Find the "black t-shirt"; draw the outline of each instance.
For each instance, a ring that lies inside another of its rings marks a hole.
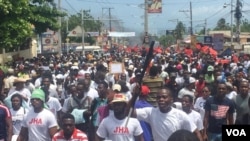
[[[208,132],[215,133],[221,133],[222,131],[221,132],[222,125],[226,125],[227,123],[227,115],[229,114],[233,114],[235,110],[234,102],[226,97],[221,101],[216,100],[214,96],[211,96],[206,102],[204,107],[206,111],[209,111],[208,128]]]

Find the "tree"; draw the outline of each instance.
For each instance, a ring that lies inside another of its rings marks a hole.
[[[242,22],[241,27],[241,32],[249,32],[250,30],[250,24],[247,19],[246,19],[242,20],[241,24]]]
[[[54,4],[54,0],[29,0],[31,1],[29,5],[30,9],[30,18],[28,19],[35,27],[34,31],[35,31],[36,34],[40,34],[44,32],[48,29],[55,31],[59,29],[60,28],[58,22],[58,17],[62,17],[67,15],[65,14],[67,13],[61,12],[57,9],[55,2]]]
[[[214,29],[215,30],[230,30],[231,28],[231,27],[228,22],[227,24],[226,21],[224,18],[222,18],[218,20],[217,25]]]
[[[0,48],[6,48],[11,47],[11,48],[15,47],[28,38],[32,33],[32,27],[31,23],[26,19],[30,18],[26,16],[30,14],[29,1],[27,0],[4,0],[0,1],[0,18],[1,16],[0,25]]]
[[[57,22],[57,18],[65,14],[57,10],[55,5],[54,0],[0,0],[0,18],[1,16],[0,25],[0,48],[16,48],[19,46],[25,41],[34,35],[33,33],[39,34],[46,31],[47,28],[54,30],[60,29]]]
[[[78,14],[71,15],[66,19],[65,17],[62,21],[62,31],[63,35],[62,39],[64,42],[67,37],[68,32],[66,30],[68,27],[69,31],[73,30],[76,26],[83,26],[81,25],[82,21],[82,17],[81,13],[76,13]],[[96,20],[85,10],[83,11],[84,27],[84,31],[86,32],[90,32],[94,31],[97,32],[101,32],[101,28],[103,24],[103,23],[98,20]],[[86,34],[86,36],[84,36],[85,42],[89,42],[87,43],[92,44],[95,42],[94,38]],[[70,37],[70,41],[72,42],[76,42],[80,43],[82,40],[82,38],[81,37],[75,38],[77,37]]]
[[[160,37],[158,38],[160,39],[158,39],[161,45],[163,45],[165,47],[169,46],[173,44],[174,44],[176,39],[171,35],[164,35]]]
[[[175,29],[175,33],[174,34],[176,39],[183,39],[183,36],[185,32],[185,27],[183,23],[182,22],[178,22],[178,23]]]

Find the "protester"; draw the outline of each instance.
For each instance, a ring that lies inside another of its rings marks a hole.
[[[21,95],[19,94],[15,94],[11,96],[12,108],[10,110],[12,118],[13,128],[13,135],[18,136],[21,130],[21,125],[26,114],[27,114],[28,110],[28,108],[23,106],[22,105],[23,101],[24,101]]]
[[[181,129],[185,129],[190,131],[196,134],[200,141],[202,141],[202,138],[200,133],[197,129],[196,125],[188,118],[187,114],[182,111],[178,110],[179,109],[172,108],[173,97],[172,93],[169,88],[162,88],[158,90],[157,97],[158,108],[147,107],[145,108],[136,109],[135,112],[136,117],[140,120],[147,121],[145,122],[149,123],[152,129],[154,140],[161,141],[167,141],[170,136],[173,133],[177,130]],[[169,122],[164,122],[167,121]]]
[[[145,85],[144,85],[142,86],[141,87],[141,95],[140,93],[139,98],[135,103],[134,108],[139,108],[150,107],[154,107],[146,101],[146,99],[148,95],[150,92],[149,88]],[[153,137],[152,136],[152,131],[150,126],[147,122],[143,121],[140,121],[140,124],[143,130],[143,133],[144,141],[152,141]]]
[[[114,116],[109,116],[104,119],[99,126],[96,133],[98,137],[98,141],[104,140],[105,139],[115,141],[132,141],[136,140],[138,141],[142,141],[144,140],[142,135],[143,131],[138,120],[134,118],[127,118],[125,110],[127,105],[127,101],[125,95],[121,94],[115,94],[112,103],[113,104]],[[126,123],[127,121],[128,119],[128,123]]]
[[[32,141],[36,140],[43,141],[51,141],[51,140],[53,136],[57,131],[58,126],[57,121],[53,113],[46,109],[45,100],[45,93],[40,89],[36,89],[32,92],[31,99],[31,103],[32,107],[26,115],[22,123],[22,127],[19,135],[17,139],[17,141]]]
[[[188,95],[184,95],[182,98],[181,102],[182,104],[182,109],[186,114],[187,112],[187,114],[191,121],[193,121],[195,125],[196,125],[198,129],[201,133],[202,134],[204,128],[203,124],[203,120],[201,116],[197,111],[193,110],[193,101],[194,101],[192,96]]]
[[[194,105],[194,110],[198,111],[200,114],[203,121],[205,114],[205,110],[204,108],[206,100],[210,97],[211,93],[211,87],[206,85],[203,89],[202,92],[202,96],[197,98]]]
[[[52,139],[52,141],[88,141],[88,139],[87,135],[83,132],[75,128],[75,119],[73,115],[69,114],[66,114],[62,117],[61,121],[62,129],[55,134]]]
[[[11,141],[13,133],[13,127],[11,114],[9,110],[6,106],[0,104],[0,128],[1,126],[0,131],[0,140],[5,141]]]
[[[207,99],[205,105],[204,110],[205,108],[204,127],[204,131],[203,136],[204,140],[206,139],[214,141],[216,140],[221,141],[222,139],[222,125],[229,125],[234,123],[234,120],[233,115],[235,111],[235,107],[233,101],[232,101],[225,96],[227,92],[227,87],[225,83],[219,83],[217,87],[217,94]]]
[[[248,105],[248,100],[250,96],[249,89],[249,82],[244,80],[239,83],[240,84],[239,87],[239,93],[233,98],[236,108],[236,120],[239,119],[241,119],[244,114],[248,113],[250,109]]]

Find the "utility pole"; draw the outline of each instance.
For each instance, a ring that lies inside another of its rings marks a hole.
[[[192,2],[190,0],[190,27],[191,25],[190,30],[190,34],[192,37],[193,33],[193,29],[192,16]]]
[[[145,0],[144,5],[145,5],[144,8],[144,32],[147,33],[148,33],[148,0]]]
[[[81,19],[83,20],[81,20],[82,34],[82,52],[83,54],[81,55],[85,55],[84,46],[84,41],[85,43],[84,38],[84,18],[83,14],[84,14],[83,10],[81,10],[81,17],[82,15]]]
[[[81,19],[82,18],[81,22],[82,34],[82,51],[83,55],[85,55],[84,46],[85,41],[84,40],[84,32],[85,34],[84,25],[84,19],[85,21],[84,16],[85,11],[86,12],[90,12],[90,10],[81,10],[81,17],[82,15]]]
[[[111,9],[114,9],[110,7],[106,8],[102,8],[102,11],[103,13],[103,9],[108,9],[109,11],[109,32],[113,31],[112,30],[112,20],[111,13]],[[109,39],[110,47],[111,49],[112,45],[112,37],[107,38]],[[102,15],[102,17],[103,17],[103,16]],[[103,19],[102,18],[102,20],[103,20]]]
[[[62,45],[61,36],[61,18],[59,15],[58,20],[59,25],[58,36],[58,52],[60,56],[62,54],[62,50],[61,45]],[[58,11],[62,12],[61,11],[61,0],[58,0]]]
[[[207,35],[207,28],[206,30],[207,23],[207,19],[205,19],[204,32],[205,35]]]
[[[231,15],[231,35],[230,33],[231,39],[231,48],[233,48],[233,0],[231,0],[231,5],[230,3],[231,9],[231,13],[230,11]]]

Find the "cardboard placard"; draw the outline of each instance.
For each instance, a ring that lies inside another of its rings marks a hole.
[[[124,67],[123,63],[110,63],[109,66],[109,72],[113,74],[117,74],[124,73]]]

